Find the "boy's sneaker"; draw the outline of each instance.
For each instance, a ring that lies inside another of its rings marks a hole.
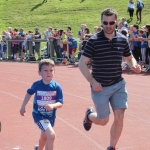
[[[87,131],[89,131],[92,125],[92,121],[90,121],[88,117],[89,115],[90,114],[94,112],[93,109],[94,108],[87,108],[85,115],[85,117],[83,123],[84,129]]]
[[[116,150],[116,149],[110,146],[110,147],[107,148],[107,150]]]
[[[35,145],[34,148],[34,150],[38,150],[38,145]]]

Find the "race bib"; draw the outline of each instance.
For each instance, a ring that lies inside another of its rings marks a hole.
[[[45,108],[45,107],[47,104],[51,104],[56,103],[56,91],[37,91],[36,100],[37,100],[38,110],[41,114],[51,116],[52,115],[52,111],[47,111]]]

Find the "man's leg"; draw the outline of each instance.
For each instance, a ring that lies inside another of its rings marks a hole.
[[[92,124],[93,122],[94,124],[103,126],[107,124],[109,120],[109,117],[101,119],[97,117],[97,113],[91,113],[88,117],[91,122],[92,120]]]
[[[142,8],[139,12],[139,13],[140,23],[142,19],[141,12],[142,14]]]
[[[114,149],[119,139],[122,132],[123,126],[124,115],[125,109],[116,109],[118,110],[114,110],[114,121],[111,128],[110,135],[110,146],[114,147]]]
[[[103,87],[103,90],[99,92],[92,91],[94,90],[92,89],[91,88],[92,99],[94,103],[96,111],[96,112],[93,111],[93,107],[92,109],[91,107],[86,110],[86,112],[84,120],[83,125],[86,131],[89,131],[92,125],[93,122],[94,124],[103,126],[107,124],[109,120],[110,109],[109,106],[109,99],[112,95],[113,94],[113,90],[112,86],[108,86],[110,87]]]

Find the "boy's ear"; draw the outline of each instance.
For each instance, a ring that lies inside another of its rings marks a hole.
[[[38,71],[38,74],[41,75],[41,73],[42,72]]]

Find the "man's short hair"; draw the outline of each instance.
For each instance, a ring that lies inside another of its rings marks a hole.
[[[106,16],[110,16],[115,15],[116,20],[118,16],[118,15],[117,11],[111,8],[106,8],[106,10],[105,8],[101,14],[101,21],[104,15]]]
[[[53,68],[55,65],[55,64],[53,60],[49,59],[42,59],[39,63],[38,67],[40,72],[42,70],[42,66],[45,65],[49,66],[50,64]]]

